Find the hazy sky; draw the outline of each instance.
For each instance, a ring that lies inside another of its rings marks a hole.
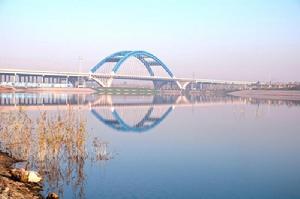
[[[173,72],[178,77],[192,77],[220,79],[244,80],[270,80],[277,81],[300,80],[300,0],[222,0],[218,1],[208,0],[204,1],[198,0],[143,0],[113,1],[53,0],[49,1],[33,0],[0,0],[0,68],[18,68],[44,70],[78,71],[78,56],[83,58],[83,70],[87,71],[99,61],[106,56],[120,50],[146,50],[158,56]]]

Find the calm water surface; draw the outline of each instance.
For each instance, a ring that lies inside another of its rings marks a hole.
[[[216,96],[207,97],[175,96],[113,96],[49,94],[1,94],[1,104],[0,109],[2,113],[18,112],[20,106],[34,123],[45,110],[49,117],[56,118],[58,114],[65,118],[69,111],[73,113],[71,119],[77,126],[81,121],[86,133],[69,137],[72,147],[65,143],[58,146],[51,142],[44,148],[47,154],[41,154],[41,140],[37,133],[30,138],[34,144],[27,152],[29,161],[26,166],[39,171],[44,177],[45,194],[51,191],[59,192],[61,198],[300,198],[300,102],[294,101],[278,101],[246,99]],[[12,144],[2,138],[1,145]],[[77,142],[77,136],[85,138]]]

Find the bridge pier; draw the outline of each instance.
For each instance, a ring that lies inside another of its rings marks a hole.
[[[47,79],[48,82],[46,83],[52,84],[53,82],[51,81],[53,81],[50,75]]]
[[[187,86],[193,82],[189,81],[176,81],[176,82],[178,86],[181,90],[186,90]]]
[[[108,88],[110,88],[112,84],[113,80],[112,76],[111,78],[101,78],[93,76],[91,76],[91,79],[98,83],[101,87]]]
[[[4,75],[4,82],[7,82],[8,80],[8,75]]]
[[[16,74],[15,74],[11,77],[13,77],[13,83],[17,82],[16,81]]]

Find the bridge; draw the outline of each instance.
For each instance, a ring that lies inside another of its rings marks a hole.
[[[67,72],[45,71],[30,70],[8,69],[0,69],[0,86],[19,88],[58,88],[81,87],[88,87],[95,88],[99,87],[108,88],[112,87],[114,81],[122,80],[127,81],[136,81],[138,86],[141,82],[148,82],[152,83],[154,89],[158,90],[167,89],[181,90],[192,89],[201,90],[207,85],[226,85],[231,88],[245,88],[256,84],[256,82],[242,81],[231,81],[223,80],[203,79],[181,78],[176,78],[171,71],[162,61],[152,54],[144,51],[120,51],[105,58],[93,67],[91,68],[90,72],[85,73],[79,72]]]

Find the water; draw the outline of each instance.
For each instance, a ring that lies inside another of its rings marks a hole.
[[[66,129],[73,135],[55,143],[50,142],[42,151],[42,142],[37,131],[30,132],[35,135],[28,137],[34,145],[20,155],[28,154],[29,162],[27,166],[39,171],[44,177],[44,194],[53,191],[59,192],[61,198],[300,198],[300,144],[300,128],[299,124],[300,108],[300,101],[281,101],[246,99],[224,96],[125,96],[46,94],[25,94],[1,94],[1,112],[18,112],[19,105],[35,125],[37,120],[45,110],[50,121],[55,120],[60,115],[64,125],[75,126],[73,131]],[[25,145],[14,145],[15,152],[21,152]],[[1,144],[9,146],[12,141],[1,138]],[[57,127],[61,133],[65,131],[64,127]],[[76,132],[81,128],[79,124],[83,125],[81,133]],[[81,138],[81,142],[76,142],[77,138]],[[45,137],[51,141],[53,137]]]

